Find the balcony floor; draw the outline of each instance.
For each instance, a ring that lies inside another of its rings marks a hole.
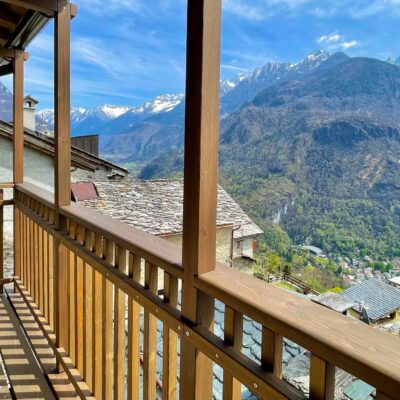
[[[0,296],[0,399],[57,399],[73,399],[77,397],[73,386],[65,373],[55,374],[56,361],[53,351],[36,322],[29,308],[19,293],[15,293],[12,284],[5,287],[5,293]],[[31,308],[36,309],[35,305],[30,303]]]

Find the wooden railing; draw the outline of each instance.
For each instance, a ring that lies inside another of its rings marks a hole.
[[[57,349],[51,333],[47,335],[63,366],[72,380],[71,366],[64,362],[62,355],[67,354],[95,397],[101,399],[139,399],[141,382],[143,399],[155,399],[157,392],[164,399],[175,399],[180,386],[178,376],[179,360],[177,347],[184,351],[183,341],[187,341],[223,369],[223,399],[241,399],[241,383],[262,399],[305,399],[305,395],[282,379],[282,348],[284,336],[311,351],[310,399],[334,399],[335,367],[339,367],[376,387],[378,399],[400,399],[400,339],[380,332],[362,323],[334,312],[228,267],[219,264],[215,270],[197,277],[194,283],[197,292],[225,303],[224,340],[199,325],[187,323],[182,317],[178,300],[183,274],[180,249],[174,245],[77,205],[61,207],[59,211],[66,220],[66,231],[56,230],[54,200],[51,194],[28,184],[16,185],[14,203],[20,227],[17,239],[20,243],[20,269],[17,273],[16,285],[22,293],[29,293],[46,321],[54,331],[57,318],[65,319],[68,332],[62,332],[67,341]],[[262,325],[261,365],[242,354],[243,316],[247,316]],[[55,271],[54,262],[56,246],[65,246],[68,259],[65,283],[55,281],[61,274]],[[157,377],[157,321],[163,323],[162,380]],[[75,379],[74,384],[81,399],[90,396]],[[64,287],[66,296],[56,292]],[[60,310],[67,310],[66,315],[57,315]],[[57,304],[65,298],[68,304]],[[159,289],[163,289],[163,295],[159,295]]]

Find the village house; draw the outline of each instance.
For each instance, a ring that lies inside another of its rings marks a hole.
[[[133,179],[128,176],[117,181],[109,180],[76,183],[71,186],[74,200],[105,215],[180,245],[182,245],[183,191],[183,180],[156,180],[146,181]],[[231,265],[234,259],[245,258],[254,260],[255,241],[262,231],[244,212],[222,187],[218,185],[217,220],[217,261]]]
[[[350,310],[356,305],[353,301],[336,293],[331,292],[327,292],[320,295],[316,297],[311,298],[311,301],[333,310],[340,313],[344,315],[350,315],[349,309]]]
[[[353,302],[354,306],[350,310],[350,315],[371,325],[377,325],[389,322],[394,321],[400,317],[400,290],[376,278],[372,278],[349,288],[340,293],[340,296]]]

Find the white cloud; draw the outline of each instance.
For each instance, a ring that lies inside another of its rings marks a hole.
[[[343,36],[338,34],[338,32],[334,32],[328,35],[324,35],[320,37],[316,40],[318,44],[319,43],[336,43],[340,41],[343,37]]]
[[[359,42],[355,40],[351,40],[353,41],[346,42],[346,41],[342,43],[341,44],[341,45],[344,50],[348,50],[346,49],[359,45]]]
[[[331,51],[343,50],[344,51],[352,47],[356,46],[360,44],[360,42],[356,40],[345,40],[345,35],[342,35],[335,31],[330,34],[321,36],[315,39],[316,43],[322,45],[326,50]]]
[[[273,16],[282,10],[286,10],[292,12],[301,6],[313,0],[253,0],[250,2],[247,0],[223,0],[223,11],[229,13],[233,14],[242,18],[252,20],[264,20]]]

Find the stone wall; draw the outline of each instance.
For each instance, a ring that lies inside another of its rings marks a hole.
[[[217,244],[216,257],[217,261],[225,264],[229,265],[231,246],[232,228],[231,227],[227,228],[221,228],[217,229]],[[180,246],[182,246],[182,234],[163,236],[161,237]]]
[[[248,238],[239,239],[235,239],[233,252],[234,254],[234,258],[239,258],[243,256],[244,255],[248,257],[253,258],[254,256],[253,247],[253,243],[255,239],[254,237],[246,237]]]

